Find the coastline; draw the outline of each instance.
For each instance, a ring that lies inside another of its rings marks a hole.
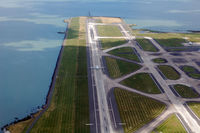
[[[132,30],[139,30],[137,31],[141,32],[141,34],[157,33],[159,34],[160,33],[170,33],[185,34],[199,34],[200,32],[199,30],[195,30],[197,31],[193,30],[186,30],[180,31],[182,30],[178,31],[180,30],[170,31],[158,30],[154,30],[150,28],[133,28],[136,26],[131,26]]]
[[[67,19],[69,20],[64,20],[65,23],[69,23],[68,24],[66,28],[66,31],[63,42],[60,49],[54,70],[52,77],[52,79],[49,88],[46,98],[45,104],[41,105],[41,109],[35,112],[33,112],[21,119],[17,120],[5,125],[2,127],[1,128],[2,131],[9,131],[10,127],[14,126],[23,122],[30,121],[28,120],[32,121],[30,123],[32,124],[27,124],[20,133],[29,133],[31,129],[32,129],[35,124],[39,119],[45,112],[48,108],[50,104],[54,89],[54,87],[56,80],[57,74],[59,70],[59,67],[63,51],[64,46],[66,42],[68,33],[68,29],[70,26],[71,18]],[[95,16],[93,17],[104,18],[117,18],[121,20],[119,21],[124,20],[120,17],[103,16],[102,16]],[[26,131],[23,130],[26,129]],[[12,131],[11,133],[13,133]]]
[[[52,100],[52,97],[54,93],[56,78],[57,80],[57,75],[60,68],[60,64],[62,57],[64,49],[63,51],[63,49],[66,43],[66,42],[68,35],[68,29],[70,25],[71,20],[70,22],[69,20],[66,30],[67,31],[62,33],[65,33],[64,39],[59,52],[56,63],[53,74],[51,79],[51,83],[50,83],[48,92],[46,96],[46,100],[44,105],[41,106],[41,110],[39,110],[34,113],[32,113],[26,117],[20,120],[13,122],[10,124],[6,126],[3,126],[6,128],[13,125],[17,124],[24,121],[32,119],[30,120],[32,120],[31,123],[30,123],[25,126],[23,127],[25,127],[23,131],[23,133],[29,133],[31,129],[32,129],[35,124],[46,111],[49,107]],[[124,28],[126,29],[130,29],[128,28],[132,29],[128,26],[126,27]],[[124,21],[123,23],[125,23]],[[25,130],[26,128],[26,132]]]
[[[67,23],[67,27],[66,28],[64,37],[63,42],[60,49],[56,62],[56,63],[53,74],[51,80],[51,81],[46,98],[45,104],[41,105],[41,109],[33,113],[31,113],[25,117],[21,119],[17,120],[14,121],[1,127],[2,132],[9,131],[10,126],[12,126],[19,123],[27,121],[32,119],[33,123],[32,121],[30,125],[27,125],[28,129],[27,127],[26,133],[29,133],[32,128],[34,125],[43,114],[48,108],[51,102],[52,97],[54,89],[57,76],[58,73],[61,60],[64,48],[64,46],[66,43],[68,33],[68,29],[70,25],[71,19],[70,17],[69,20],[70,21],[65,21],[63,22]],[[25,126],[24,129],[26,128]]]

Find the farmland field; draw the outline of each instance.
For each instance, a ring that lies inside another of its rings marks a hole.
[[[128,42],[124,39],[101,39],[101,45],[103,50],[106,49],[117,46],[127,43]]]
[[[135,53],[132,48],[128,47],[123,47],[125,48],[121,48],[113,50],[107,53],[117,56],[131,60],[133,60],[139,62],[140,62],[140,61],[138,57]]]
[[[156,128],[154,129],[152,133],[187,133],[183,126],[179,120],[174,113],[173,115],[172,115],[166,119],[163,123]]]
[[[197,92],[193,91],[193,89],[187,86],[179,84],[174,85],[173,87],[181,97],[186,98],[195,98],[199,97],[199,94]]]
[[[154,63],[166,63],[168,61],[166,59],[162,58],[156,58],[152,60]]]
[[[159,65],[158,67],[161,72],[163,73],[166,78],[172,80],[176,80],[180,78],[180,74],[171,66],[167,65]]]
[[[101,36],[115,37],[119,37],[123,35],[122,34],[118,26],[108,25],[97,25],[96,28],[97,26],[98,35]]]
[[[199,119],[200,117],[200,102],[188,102],[187,104],[196,115]]]
[[[120,83],[124,85],[135,89],[146,93],[157,94],[161,93],[161,92],[153,80],[148,73],[138,73],[140,74],[136,74],[120,82]]]
[[[136,40],[142,48],[144,51],[157,52],[158,50],[156,48],[149,40],[145,39],[138,39],[140,38],[136,39]]]
[[[44,114],[40,118],[34,126],[30,133],[47,133],[64,132],[71,133],[76,132],[87,133],[91,132],[89,126],[85,126],[86,123],[89,123],[89,106],[87,74],[87,66],[85,34],[85,30],[84,26],[85,18],[81,17],[82,18],[72,18],[69,28],[67,44],[65,44],[58,75],[56,81],[55,89],[53,95],[50,106]]]
[[[200,79],[200,72],[195,68],[191,66],[182,66],[181,69],[189,76],[196,79]]]
[[[138,94],[124,90],[119,88],[115,88],[114,91],[114,93],[118,107],[120,114],[120,118],[121,116],[122,123],[125,123],[124,128],[125,133],[130,133],[135,132],[135,131],[151,121],[158,116],[163,112],[166,106],[162,103],[155,100]]]
[[[139,70],[141,67],[141,66],[137,64],[124,61],[116,59],[109,57],[105,57],[106,63],[108,69],[109,75],[112,78],[117,78],[129,73]]]

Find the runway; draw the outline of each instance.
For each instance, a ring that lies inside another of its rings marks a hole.
[[[122,86],[119,88],[123,88],[123,86],[118,83],[117,80],[110,79],[104,72],[104,66],[102,60],[102,55],[106,55],[108,50],[101,51],[99,44],[99,39],[106,38],[114,39],[117,38],[122,38],[126,39],[129,43],[115,47],[109,49],[112,50],[127,46],[134,48],[137,52],[137,53],[141,58],[143,62],[142,63],[155,78],[155,79],[160,85],[163,89],[163,94],[160,96],[164,99],[158,97],[158,100],[162,102],[167,103],[168,107],[166,111],[162,114],[154,121],[146,125],[138,130],[141,132],[149,132],[151,131],[166,118],[169,114],[173,113],[177,113],[177,116],[187,131],[188,132],[193,132],[197,133],[200,131],[200,127],[198,123],[184,105],[183,105],[185,101],[176,97],[173,93],[169,87],[168,81],[164,80],[156,69],[155,65],[152,61],[153,55],[149,55],[149,53],[145,52],[136,45],[135,37],[130,34],[125,28],[122,24],[112,24],[118,26],[121,31],[123,35],[122,37],[102,37],[98,36],[95,25],[107,25],[105,24],[94,23],[93,19],[88,19],[87,24],[87,32],[88,44],[90,55],[90,62],[92,82],[92,86],[96,94],[93,95],[93,99],[95,100],[94,105],[95,124],[97,133],[103,133],[124,132],[122,131],[117,131],[115,127],[117,126],[116,117],[114,112],[116,112],[112,106],[112,100],[115,98],[111,98],[110,91],[113,87]],[[152,38],[146,37],[145,38],[150,40],[159,50],[159,52],[166,53],[164,49],[155,41]],[[153,95],[149,97],[154,97]],[[109,96],[108,94],[109,91]]]

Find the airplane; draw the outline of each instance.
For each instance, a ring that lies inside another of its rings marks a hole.
[[[194,43],[190,42],[187,44],[191,45]]]
[[[91,67],[91,69],[97,69],[95,70],[103,69],[103,67],[95,66],[96,67]]]

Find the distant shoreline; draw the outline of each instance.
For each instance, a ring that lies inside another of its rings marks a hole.
[[[135,29],[132,27],[133,30],[138,30],[145,33],[180,33],[185,34],[194,33],[198,33],[196,34],[200,33],[200,30],[186,30],[178,32],[179,31],[173,31],[169,32],[171,31],[165,31],[157,30],[147,29],[149,28],[145,29],[141,28]]]

